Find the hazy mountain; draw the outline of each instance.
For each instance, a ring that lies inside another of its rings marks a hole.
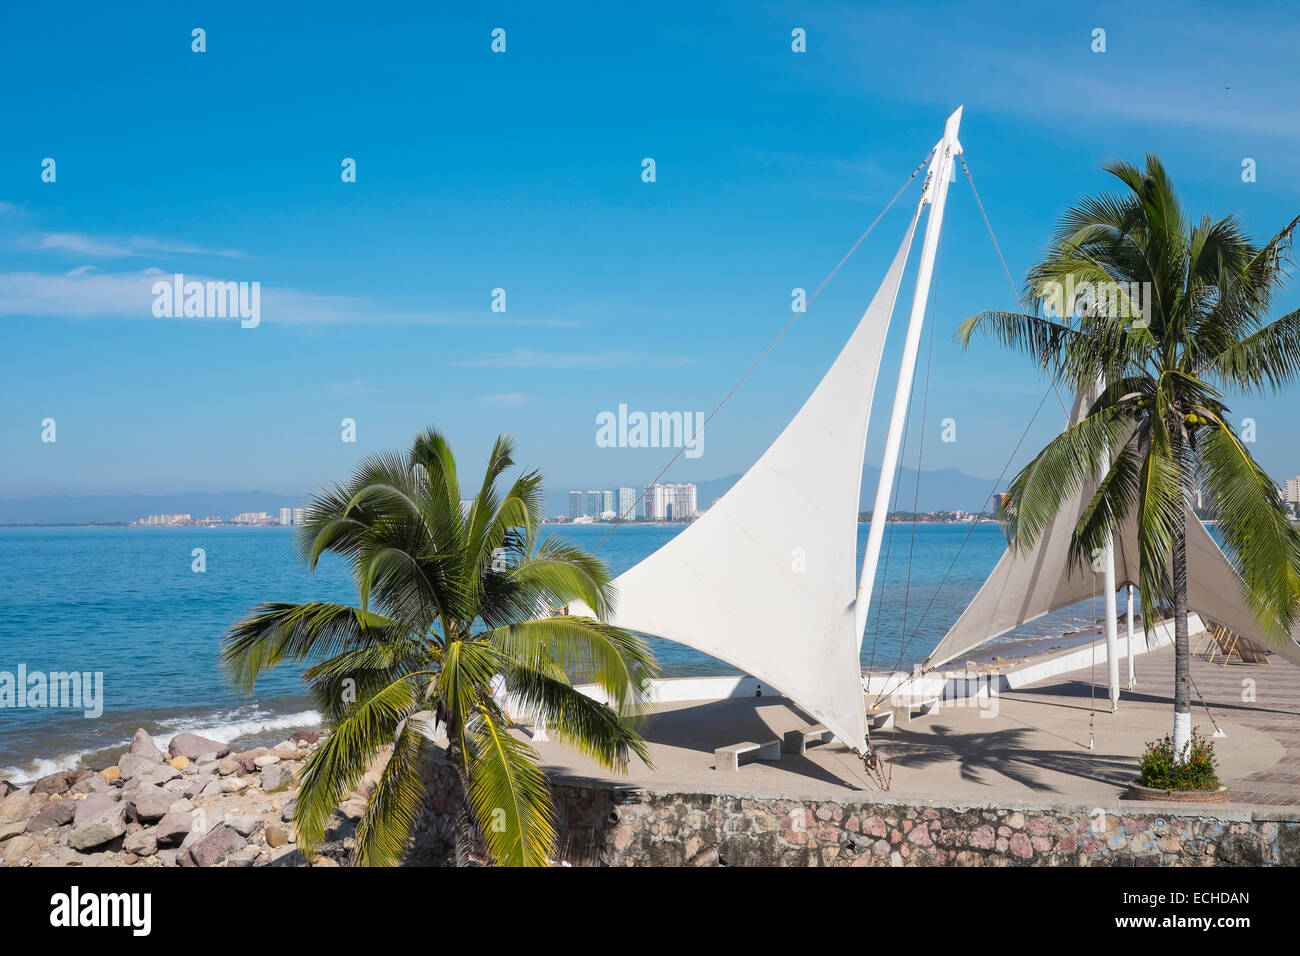
[[[227,520],[237,513],[265,511],[276,517],[282,506],[301,506],[306,495],[299,493],[272,493],[261,491],[244,492],[71,496],[50,496],[0,499],[0,524],[69,524],[131,522],[150,514],[190,513],[195,519],[217,514]]]
[[[0,499],[0,524],[71,524],[131,522],[150,514],[188,513],[197,518],[216,514],[226,519],[238,513],[264,511],[276,517],[281,506],[302,506],[305,493],[242,492],[69,496],[51,496]],[[974,477],[952,469],[922,470],[916,511],[957,510],[977,511],[986,509],[993,489],[993,480]],[[896,504],[891,510],[912,511],[917,488],[915,470],[905,467],[899,470]],[[707,507],[724,494],[741,476],[736,474],[697,483],[699,506]],[[864,470],[860,510],[870,510],[880,469],[868,465]],[[546,514],[567,515],[567,490],[546,493]]]

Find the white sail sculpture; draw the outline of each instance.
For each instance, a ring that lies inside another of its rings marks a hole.
[[[807,402],[763,456],[721,499],[667,544],[615,579],[616,597],[610,623],[684,644],[728,663],[781,691],[848,745],[863,748],[866,728],[858,649],[853,627],[858,509],[868,419],[886,333],[916,225],[914,216],[890,269],[855,332]],[[582,605],[570,605],[570,613],[591,613]]]
[[[922,195],[890,269],[850,339],[805,404],[753,467],[707,512],[667,544],[615,579],[616,602],[609,620],[617,626],[672,640],[729,663],[784,694],[852,749],[866,752],[866,719],[860,660],[862,625],[874,574],[860,580],[856,571],[858,517],[868,424],[885,341],[921,210],[930,206],[901,373],[909,384],[943,215],[943,202],[958,145],[959,108],[947,122],[944,137],[934,150]],[[892,418],[905,414],[909,387],[900,384]],[[887,457],[880,480],[892,487],[894,465]],[[570,613],[591,613],[587,607],[573,603]]]
[[[1044,615],[1103,594],[1102,575],[1071,561],[1068,553],[1072,534],[1086,503],[1096,491],[1096,482],[1089,482],[1065,505],[1034,547],[1022,552],[1006,551],[970,604],[924,662],[923,669],[928,671],[963,656],[980,645]],[[1269,645],[1243,596],[1241,579],[1199,518],[1190,513],[1187,520],[1188,610],[1270,648],[1291,662],[1300,666],[1300,628],[1281,646]],[[1136,519],[1131,516],[1114,536],[1115,581],[1120,586],[1138,584],[1139,552]],[[1070,423],[1078,422],[1085,409],[1077,397],[1070,415]]]

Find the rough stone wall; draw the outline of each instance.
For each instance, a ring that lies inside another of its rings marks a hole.
[[[1081,808],[1026,807],[1014,808],[914,806],[876,802],[840,802],[656,792],[626,788],[561,784],[553,787],[562,858],[575,865],[642,866],[926,866],[1139,866],[1300,865],[1300,814],[1284,809],[1248,812],[1214,808],[1124,807],[1119,813]],[[454,805],[448,789],[449,773],[445,767],[434,767],[430,780],[431,798],[416,842],[424,856],[435,857],[450,845]]]

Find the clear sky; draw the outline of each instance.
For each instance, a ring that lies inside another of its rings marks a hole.
[[[946,115],[964,103],[963,148],[1017,284],[1067,203],[1107,185],[1100,162],[1159,153],[1192,211],[1239,212],[1252,235],[1270,235],[1300,211],[1299,19],[1293,4],[1097,4],[744,3],[622,5],[263,3],[5,5],[0,26],[0,330],[0,496],[261,489],[298,492],[345,476],[361,453],[404,445],[420,426],[440,425],[475,473],[495,433],[514,432],[524,461],[546,471],[552,491],[648,482],[668,460],[664,450],[598,448],[595,417],[608,409],[709,411],[789,319],[792,287],[815,288],[939,138]],[[965,180],[952,186],[937,286],[923,466],[997,476],[1046,387],[1024,360],[985,343],[964,354],[951,341],[956,324],[980,308],[1012,306],[1010,291]],[[772,440],[825,370],[870,299],[903,232],[919,179],[705,433],[703,455],[678,462],[669,478],[703,480],[743,471]],[[153,317],[151,282],[172,274],[262,283],[262,323]],[[1257,421],[1256,456],[1278,478],[1300,472],[1300,432],[1293,393],[1231,405]],[[895,321],[867,458],[878,461],[903,323]],[[1041,446],[1064,417],[1049,405],[1024,448]],[[938,441],[941,419],[956,419],[957,442]],[[357,421],[357,443],[339,440],[343,417]],[[57,420],[57,442],[41,442],[43,418]],[[506,53],[491,52],[493,28],[506,30]],[[791,51],[792,29],[806,30],[807,52]],[[506,312],[492,312],[492,289],[506,289]],[[194,27],[206,30],[206,53],[191,51]],[[1257,182],[1241,181],[1244,158],[1256,160]],[[342,182],[341,162],[356,160],[357,182]],[[657,182],[641,181],[645,157],[655,159]],[[1092,52],[1094,28],[1106,30],[1106,52]],[[44,158],[55,159],[56,181],[42,182]],[[1279,306],[1300,308],[1298,287]],[[927,337],[917,383],[926,383]]]

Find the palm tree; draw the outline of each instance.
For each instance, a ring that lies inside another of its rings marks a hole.
[[[1300,216],[1260,247],[1246,237],[1236,217],[1187,219],[1159,158],[1148,154],[1144,171],[1120,161],[1102,167],[1124,185],[1122,191],[1083,199],[1064,213],[1045,256],[1029,273],[1025,292],[1031,314],[984,312],[962,323],[957,338],[966,348],[977,331],[1029,355],[1039,367],[1080,394],[1097,396],[1082,418],[1044,448],[1013,480],[1005,517],[1013,547],[1030,549],[1069,498],[1091,480],[1099,481],[1072,534],[1071,557],[1082,564],[1105,545],[1106,531],[1134,514],[1139,537],[1139,588],[1144,609],[1172,609],[1175,628],[1175,754],[1182,760],[1190,738],[1191,693],[1187,622],[1186,523],[1193,489],[1203,489],[1208,509],[1219,522],[1226,554],[1242,576],[1245,596],[1267,639],[1285,640],[1296,618],[1300,576],[1300,542],[1275,484],[1253,458],[1230,420],[1224,394],[1270,392],[1294,380],[1300,370],[1300,311],[1269,321],[1270,301],[1285,279],[1286,255]]]
[[[540,473],[529,470],[500,494],[497,481],[512,464],[513,440],[499,436],[475,497],[463,500],[454,457],[442,434],[430,428],[417,436],[406,454],[378,454],[363,461],[349,482],[314,494],[297,541],[300,555],[312,570],[326,551],[347,561],[359,591],[359,605],[262,603],[228,632],[220,657],[238,687],[251,691],[258,675],[286,661],[312,662],[303,674],[331,729],[303,767],[295,812],[299,843],[308,853],[322,842],[327,821],[386,743],[394,747],[356,829],[356,863],[388,866],[398,861],[425,799],[424,769],[431,756],[430,727],[446,732],[446,755],[458,782],[457,863],[468,863],[472,849],[484,843],[493,861],[505,865],[545,865],[556,849],[551,796],[534,747],[510,732],[512,721],[503,701],[510,699],[554,736],[611,769],[626,771],[632,754],[648,763],[647,749],[634,724],[656,665],[642,638],[604,623],[614,595],[604,562],[553,537],[536,540],[543,509]],[[575,680],[593,680],[609,698],[607,706],[574,689]],[[598,617],[571,616],[560,610],[570,601],[582,600]]]

